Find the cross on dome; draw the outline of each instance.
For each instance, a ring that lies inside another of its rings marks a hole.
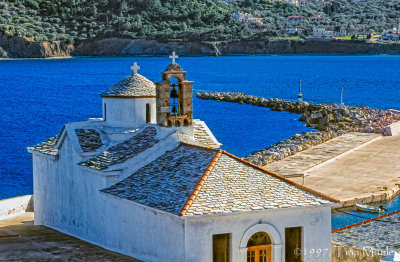
[[[135,61],[133,66],[131,66],[131,70],[135,73],[133,74],[137,74],[137,71],[140,69],[140,65],[139,67]]]
[[[176,64],[175,61],[176,58],[179,58],[178,55],[177,56],[174,50],[172,54],[172,55],[169,56],[170,59],[172,59],[172,64]]]

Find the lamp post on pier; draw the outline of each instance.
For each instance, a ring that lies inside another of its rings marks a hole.
[[[342,85],[341,90],[341,102],[339,107],[340,109],[344,109],[343,96],[343,89],[344,89]]]
[[[303,96],[301,92],[301,80],[299,80],[299,87],[298,100],[299,102],[303,102]]]

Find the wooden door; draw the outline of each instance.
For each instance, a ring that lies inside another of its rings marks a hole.
[[[271,245],[261,245],[259,246],[254,246],[248,247],[247,256],[247,262],[271,262]]]
[[[213,262],[229,262],[230,260],[230,234],[220,234],[216,235],[213,235]]]
[[[151,118],[150,105],[149,103],[146,103],[146,123],[150,123],[151,122]]]

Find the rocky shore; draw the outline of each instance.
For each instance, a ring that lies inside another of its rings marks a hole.
[[[113,38],[107,38],[103,39],[92,39],[86,40],[76,46],[72,55],[83,56],[125,55],[166,55],[174,51],[182,55],[227,55],[256,54],[338,54],[396,54],[400,53],[400,44],[380,43],[370,43],[355,41],[328,39],[310,39],[306,40],[300,39],[286,39],[278,40],[274,39],[264,40],[238,40],[207,42],[205,41],[159,41],[151,39],[135,39]]]
[[[29,39],[0,33],[0,58],[37,58],[79,56],[121,56],[144,55],[166,55],[174,51],[181,55],[205,55],[209,56],[220,55],[265,54],[400,54],[400,44],[392,43],[370,43],[355,41],[328,39],[307,39],[309,40],[297,39],[239,40],[219,41],[210,42],[204,41],[160,41],[152,39],[102,38],[88,39],[73,45],[57,41],[53,42],[31,41]]]
[[[246,157],[247,160],[259,165],[263,166],[314,146],[325,142],[333,138],[348,132],[368,132],[385,134],[385,127],[395,122],[400,121],[400,111],[372,109],[368,107],[354,107],[346,106],[341,110],[337,104],[312,104],[305,102],[296,102],[273,98],[269,99],[240,93],[208,92],[200,92],[196,94],[198,98],[220,101],[232,102],[242,104],[250,104],[256,106],[268,107],[272,110],[279,111],[284,111],[302,114],[299,120],[305,122],[307,126],[313,127],[318,131],[309,132],[305,132],[301,134],[297,134],[288,139],[284,140],[265,149],[257,151]]]
[[[13,36],[8,34],[2,34],[0,31],[0,58],[38,58],[61,57],[69,57],[74,47],[72,44],[67,44],[58,41],[54,42],[35,41],[31,41],[25,38]]]
[[[338,134],[333,132],[304,132],[296,135],[272,145],[266,149],[255,151],[251,154],[245,157],[246,160],[251,162],[260,166],[264,166],[269,164],[275,161],[280,160],[287,157],[308,149],[313,146],[318,145],[338,136]]]

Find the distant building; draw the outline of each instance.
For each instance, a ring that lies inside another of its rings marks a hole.
[[[289,3],[294,5],[299,6],[299,2],[302,0],[270,0],[273,2],[282,2]]]
[[[347,30],[345,28],[341,28],[338,34],[339,37],[342,37],[347,36]]]
[[[286,28],[285,31],[286,34],[291,35],[295,35],[296,33],[301,34],[303,30],[304,29],[294,28]]]
[[[378,40],[383,41],[396,41],[396,42],[400,40],[400,23],[397,28],[396,26],[391,29],[387,30],[384,30],[382,35],[380,39]]]
[[[287,19],[289,22],[299,22],[305,19],[305,17],[303,16],[288,16]]]
[[[323,19],[323,17],[319,14],[318,14],[314,16],[309,19],[311,23],[312,22],[316,22],[318,23],[322,21]]]
[[[300,0],[299,5],[302,6],[308,6],[308,0]]]
[[[232,14],[232,18],[236,21],[243,25],[245,25],[247,28],[252,23],[256,25],[262,25],[263,23],[263,19],[261,18],[256,18],[252,15],[248,13],[239,12],[235,12],[237,13]]]
[[[287,0],[285,1],[294,5],[299,6],[299,0]]]
[[[324,28],[313,28],[313,30],[310,36],[316,38],[329,38],[334,37],[334,35],[333,31],[328,31]]]

